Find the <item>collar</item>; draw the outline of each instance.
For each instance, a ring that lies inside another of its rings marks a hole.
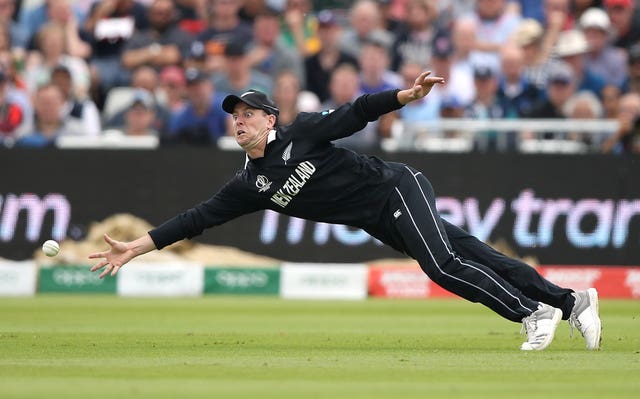
[[[276,130],[274,129],[272,129],[268,134],[267,140],[267,144],[269,144],[276,139]]]
[[[277,136],[277,131],[274,129],[273,129],[269,131],[267,138],[267,145],[276,140]],[[246,170],[247,165],[250,160],[247,154],[245,154],[245,163],[244,167]],[[265,154],[266,152],[266,146],[265,148]]]

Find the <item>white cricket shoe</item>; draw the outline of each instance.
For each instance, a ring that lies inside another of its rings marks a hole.
[[[538,309],[529,316],[522,319],[523,324],[523,328],[526,332],[527,337],[527,341],[521,345],[521,350],[542,350],[548,347],[551,343],[554,337],[555,331],[562,317],[562,311],[558,309],[542,303],[540,303]]]
[[[570,315],[569,320],[570,326],[579,330],[586,342],[586,348],[589,350],[599,350],[601,343],[601,321],[599,315],[599,309],[598,294],[596,288],[590,288],[587,290],[571,294],[576,298],[575,303]]]

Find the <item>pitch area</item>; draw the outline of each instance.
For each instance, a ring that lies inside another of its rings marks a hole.
[[[608,398],[638,398],[640,386],[640,301],[600,301],[604,328],[602,352],[587,352],[577,330],[571,340],[567,323],[563,321],[550,348],[542,352],[522,352],[518,349],[524,337],[519,334],[520,325],[504,320],[479,305],[459,300],[369,300],[361,302],[321,301],[295,301],[266,297],[210,297],[171,299],[73,295],[41,295],[31,298],[0,298],[0,398],[97,398],[101,397],[170,398],[446,398],[539,398],[543,397]]]

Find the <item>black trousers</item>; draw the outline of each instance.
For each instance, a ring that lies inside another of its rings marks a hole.
[[[557,286],[546,280],[531,267],[521,262],[503,255],[461,229],[441,219],[436,209],[434,191],[428,179],[420,172],[408,167],[406,172],[396,187],[387,205],[393,219],[392,224],[396,237],[401,244],[405,253],[417,260],[423,270],[432,281],[451,292],[470,301],[482,303],[500,315],[512,321],[519,322],[538,308],[539,301],[562,309],[567,319],[573,303],[572,291]]]

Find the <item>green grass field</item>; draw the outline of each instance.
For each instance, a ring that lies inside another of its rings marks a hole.
[[[604,328],[602,352],[587,352],[577,330],[571,340],[567,323],[562,323],[550,348],[542,352],[520,352],[520,325],[506,321],[481,306],[458,300],[370,300],[362,302],[289,301],[260,297],[205,297],[190,299],[136,299],[111,296],[84,296],[40,295],[33,298],[0,299],[0,398],[85,398],[110,397],[161,398],[472,398],[640,398],[640,301],[600,301]]]

